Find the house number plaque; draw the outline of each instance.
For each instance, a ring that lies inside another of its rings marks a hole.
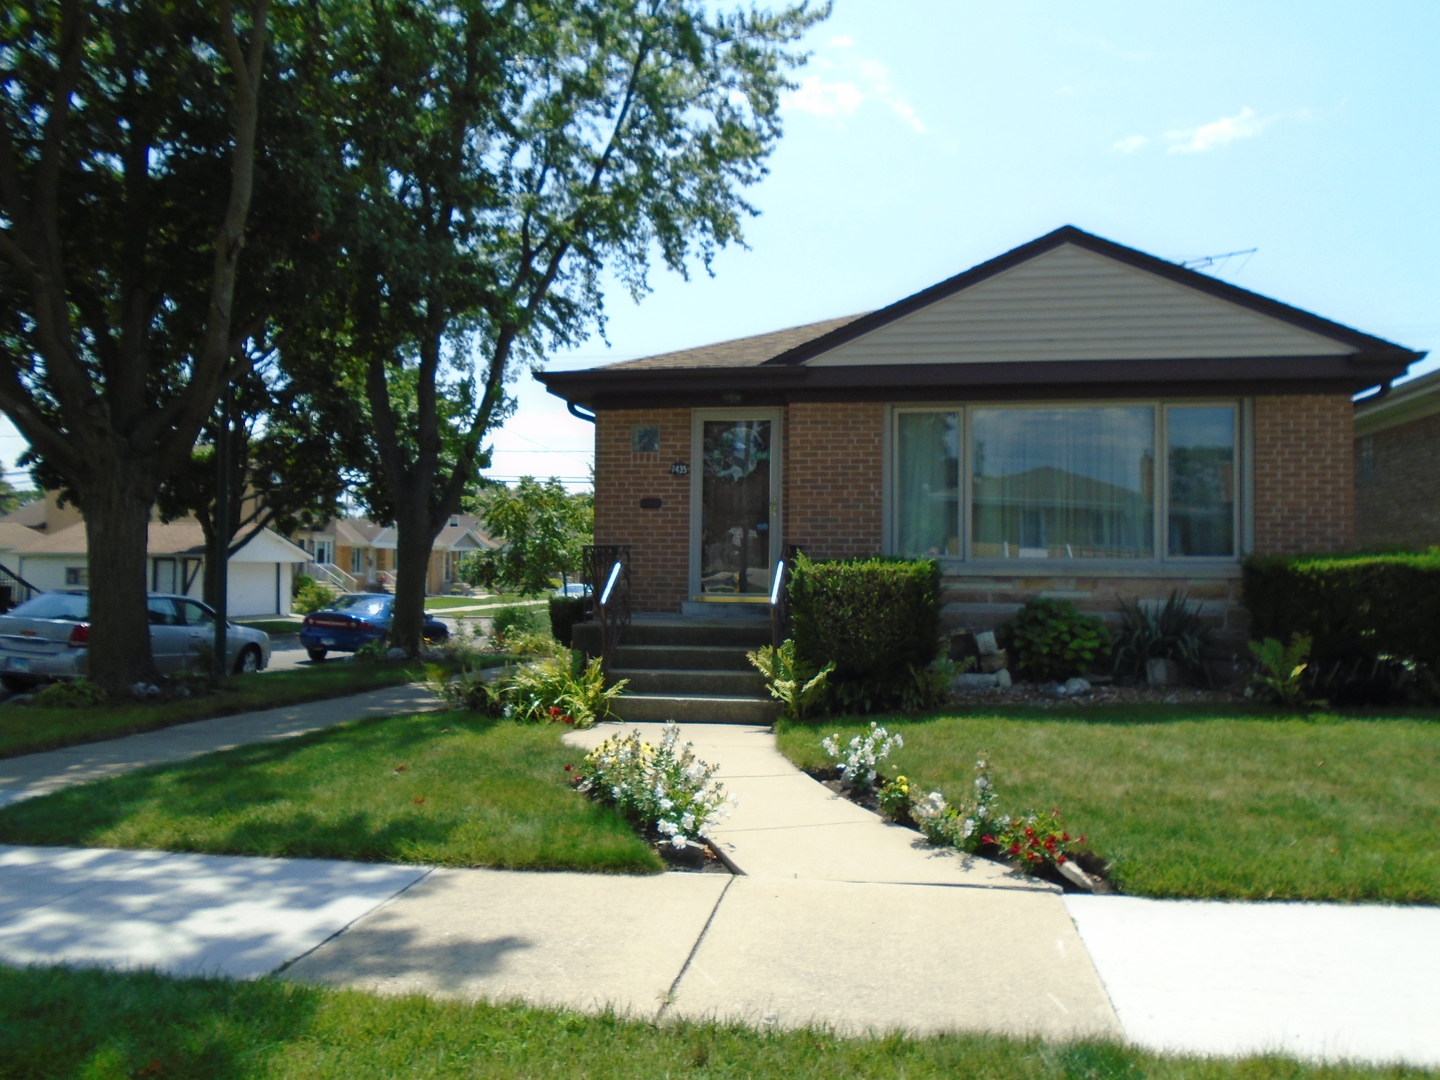
[[[671,465],[669,472],[673,475],[678,476],[686,476],[689,472],[689,467],[688,463],[682,462],[676,462]]]

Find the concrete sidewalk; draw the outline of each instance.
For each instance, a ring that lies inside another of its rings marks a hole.
[[[423,711],[439,706],[425,686],[411,683],[359,694],[186,723],[124,737],[0,760],[0,807],[68,787],[120,774],[151,765],[172,763],[249,743],[275,741],[357,719]]]

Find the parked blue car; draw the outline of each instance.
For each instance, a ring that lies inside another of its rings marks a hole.
[[[365,645],[385,639],[391,628],[394,597],[388,594],[343,594],[329,605],[306,616],[300,634],[301,643],[313,661],[323,661],[329,651],[353,652]],[[427,641],[442,641],[448,637],[448,630],[444,624],[427,613],[422,632]]]

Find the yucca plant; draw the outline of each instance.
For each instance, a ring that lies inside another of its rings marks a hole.
[[[1210,677],[1204,659],[1204,652],[1214,634],[1200,617],[1198,605],[1191,605],[1187,594],[1174,589],[1163,606],[1157,608],[1139,601],[1118,601],[1123,624],[1115,636],[1113,648],[1114,674],[1143,679],[1149,660],[1162,659],[1176,661],[1197,681],[1208,684]]]

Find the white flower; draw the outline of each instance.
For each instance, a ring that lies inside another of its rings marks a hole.
[[[685,848],[687,844],[687,840],[686,837],[680,834],[676,834],[671,840],[670,842],[673,847],[678,850]]]
[[[961,826],[961,834],[962,838],[969,838],[975,832],[977,825],[975,820],[967,817],[963,822]]]
[[[695,823],[694,814],[687,811],[681,818],[680,826],[688,832],[694,829]]]
[[[671,821],[663,819],[656,824],[657,831],[668,836],[673,836],[678,830],[678,826]]]

